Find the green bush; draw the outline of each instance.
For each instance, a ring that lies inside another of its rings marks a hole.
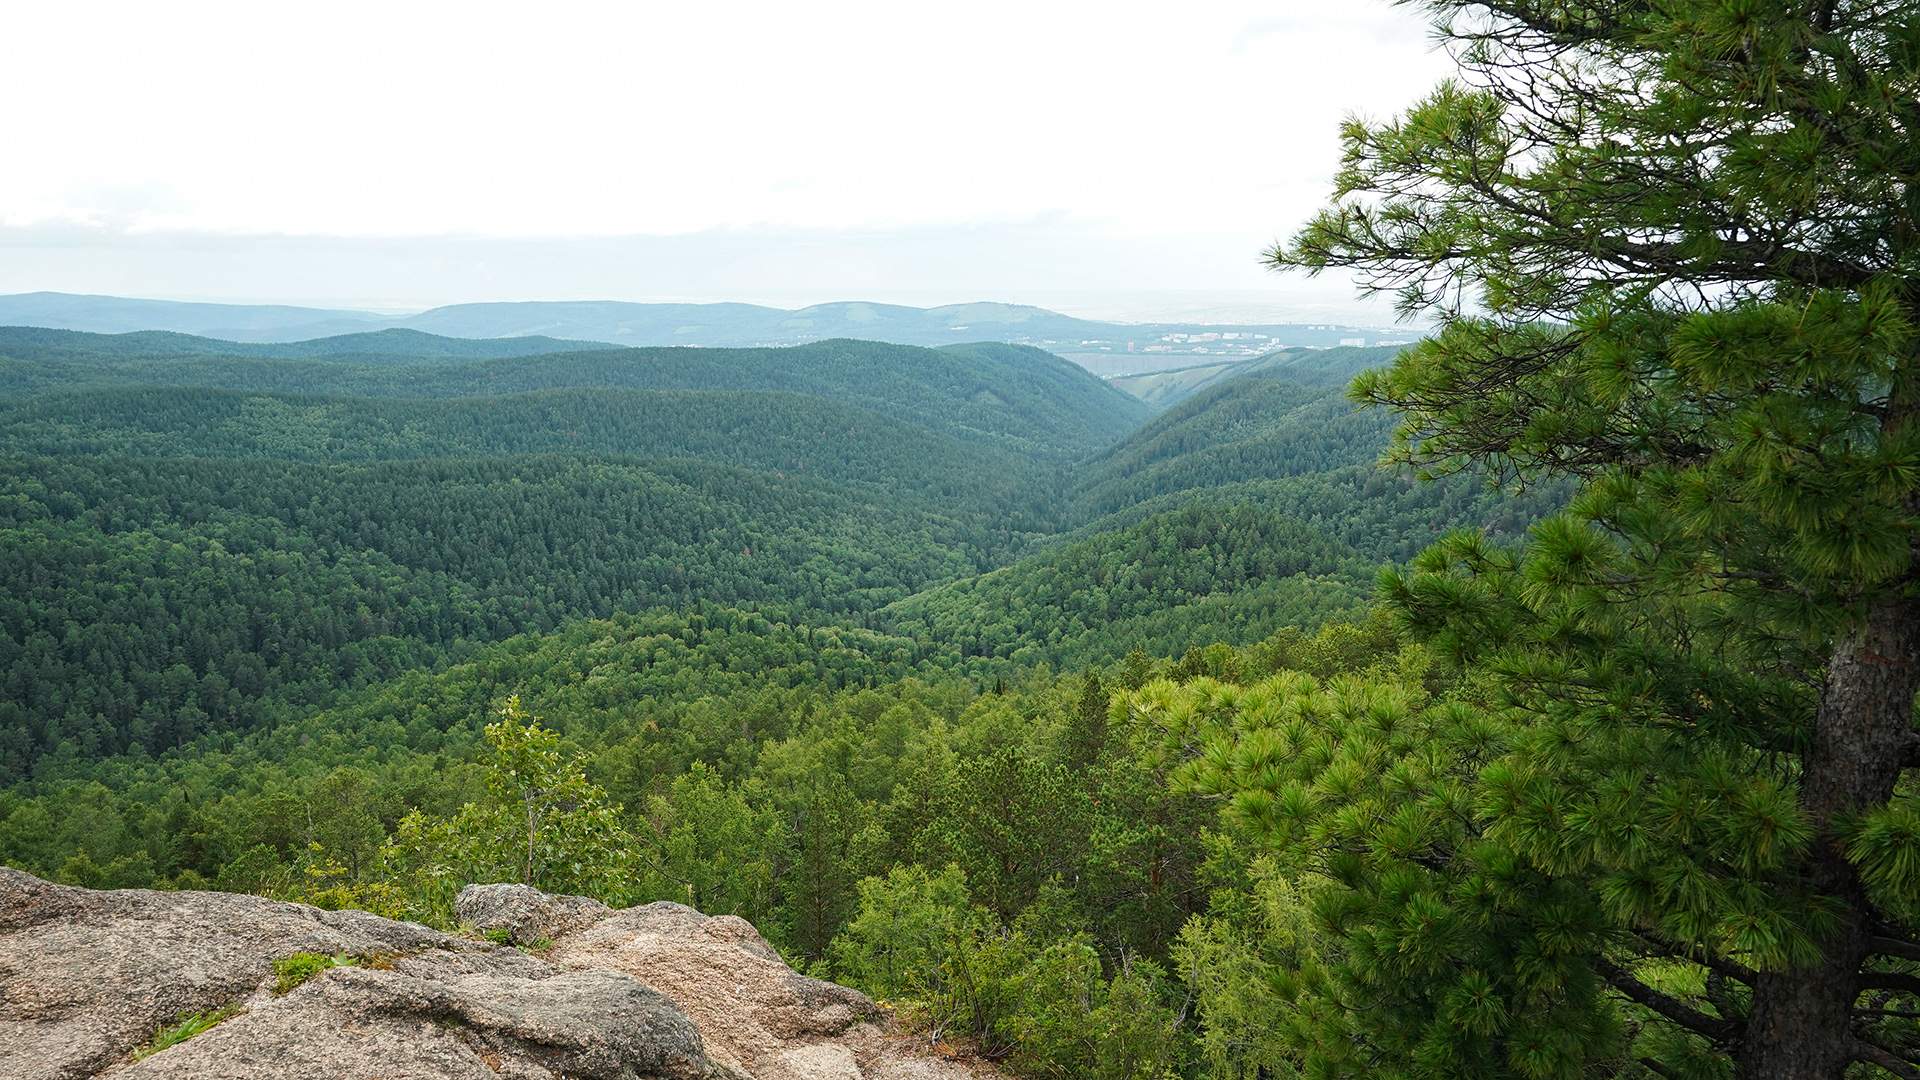
[[[923,999],[933,991],[932,980],[958,942],[972,933],[977,919],[963,874],[953,866],[936,875],[916,864],[895,867],[884,877],[870,877],[859,883],[860,910],[833,944],[829,954],[834,975],[882,1000]]]
[[[1009,929],[970,901],[964,876],[953,866],[936,875],[918,866],[904,866],[860,883],[861,909],[835,941],[830,954],[833,974],[883,999],[896,999],[909,1021],[924,1024],[935,1037],[950,1035],[971,1039],[982,1056],[1009,1061],[1022,1076],[1152,1080],[1165,1074],[1178,1057],[1176,1012],[1168,1005],[1167,977],[1151,963],[1125,961],[1110,978],[1084,933],[1068,927],[1064,913],[1043,928],[1024,918]]]

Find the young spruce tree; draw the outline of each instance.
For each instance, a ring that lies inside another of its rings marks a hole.
[[[1247,722],[1209,760],[1211,784],[1257,796],[1239,804],[1334,883],[1318,903],[1340,958],[1300,1007],[1342,1029],[1315,1053],[1326,1074],[1354,1075],[1389,1064],[1365,1049],[1403,1048],[1392,1075],[1572,1075],[1597,1069],[1758,1078],[1919,1075],[1920,802],[1907,770],[1920,761],[1914,718],[1920,650],[1920,12],[1912,0],[1425,0],[1461,74],[1391,123],[1349,123],[1334,202],[1270,259],[1276,267],[1342,270],[1441,322],[1436,335],[1355,386],[1359,399],[1403,410],[1399,456],[1435,472],[1478,463],[1509,474],[1579,477],[1584,492],[1516,554],[1455,537],[1388,584],[1388,599],[1417,637],[1459,662],[1466,691],[1409,719],[1407,698],[1288,684],[1270,691],[1325,722],[1335,776],[1306,777]],[[1543,1026],[1540,1017],[1590,1001],[1589,1020]],[[1369,964],[1400,971],[1392,984],[1367,978]]]

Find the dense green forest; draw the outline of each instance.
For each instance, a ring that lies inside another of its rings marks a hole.
[[[337,463],[410,459],[561,455],[633,459],[685,458],[911,494],[952,507],[1039,513],[1060,479],[1033,456],[1008,447],[967,440],[823,397],[779,391],[671,391],[583,388],[447,400],[319,398],[169,387],[127,388],[42,396],[0,407],[0,452],[34,455],[248,458]]]
[[[1391,415],[1356,411],[1345,397],[1345,384],[1362,369],[1391,361],[1394,350],[1351,350],[1353,364],[1335,375],[1283,366],[1245,365],[1249,370],[1173,405],[1123,442],[1109,446],[1090,460],[1077,485],[1076,499],[1085,510],[1102,514],[1124,509],[1156,496],[1238,482],[1322,472],[1348,465],[1373,466],[1392,427]]]
[[[820,612],[856,613],[992,562],[993,548],[1015,538],[845,491],[718,466],[684,463],[647,466],[555,458],[455,459],[345,467],[282,463],[76,458],[6,461],[5,640],[8,758],[12,768],[67,743],[83,756],[141,746],[156,752],[202,732],[247,726],[488,641],[586,616],[712,599],[792,604]]]
[[[97,336],[12,329],[0,335],[23,379],[0,410],[0,500],[8,580],[0,663],[8,689],[0,731],[0,767],[16,776],[53,751],[83,760],[134,749],[150,752],[299,715],[357,687],[455,659],[480,644],[589,616],[711,602],[781,605],[856,619],[923,587],[1001,565],[1062,525],[1063,462],[1134,424],[1141,407],[1057,358],[1001,345],[932,350],[848,343],[775,352],[619,351],[531,356],[523,369],[498,367],[499,349],[440,348],[379,364],[340,359],[319,345],[237,347],[163,334],[166,349],[146,354],[150,335]],[[207,386],[216,382],[325,386],[335,395],[318,399]],[[560,387],[491,393],[500,384]]]
[[[488,848],[500,757],[547,745],[557,756],[551,851],[574,870],[536,880],[624,902],[666,897],[751,918],[797,962],[939,1014],[928,1018],[1023,1071],[1113,1070],[1091,1027],[1056,1047],[1019,1032],[1027,1011],[1093,1006],[1076,1024],[1144,1023],[1140,1067],[1204,1071],[1205,1053],[1171,1003],[1194,979],[1180,935],[1233,875],[1213,863],[1206,802],[1167,789],[1168,760],[1110,704],[1159,678],[1253,678],[1292,662],[1358,666],[1394,649],[1392,630],[1365,613],[1374,574],[1452,524],[1516,533],[1553,501],[1374,467],[1389,432],[1342,397],[1352,361],[1329,372],[1253,363],[1242,393],[1210,392],[1161,417],[1052,356],[999,345],[926,350],[845,342],[783,351],[631,350],[544,354],[413,340],[238,347],[177,335],[0,332],[10,363],[0,404],[0,552],[11,586],[1,607],[0,860],[79,884],[241,889],[446,923],[456,879],[515,876]],[[932,979],[950,963],[982,964],[999,1012],[969,1027]],[[898,919],[923,924],[913,955],[892,953]],[[1066,814],[1087,839],[1071,846],[1045,839]],[[1016,992],[1019,969],[1052,981]]]
[[[1054,356],[1004,345],[909,348],[839,340],[789,349],[500,352],[400,338],[276,351],[185,339],[0,331],[0,551],[9,585],[0,615],[0,860],[82,885],[239,889],[455,927],[451,898],[466,882],[509,879],[626,904],[666,898],[752,919],[793,963],[892,1002],[897,1022],[1030,1078],[1844,1080],[1920,1074],[1920,307],[1914,198],[1920,22],[1908,4],[1428,4],[1462,74],[1390,121],[1348,123],[1333,203],[1266,256],[1275,270],[1342,271],[1432,325],[1404,351],[1283,352],[1158,389],[1159,414]]]
[[[1005,345],[922,349],[843,342],[781,351],[629,350],[500,359],[502,350],[441,346],[371,364],[316,344],[234,347],[179,335],[92,335],[18,329],[0,332],[26,377],[0,405],[0,514],[10,588],[3,608],[0,768],[15,776],[126,752],[151,753],[294,720],[364,686],[458,661],[488,643],[589,618],[713,603],[787,610],[913,637],[924,656],[1018,668],[1111,659],[1136,648],[1177,652],[1193,634],[1241,641],[1359,610],[1373,570],[1408,551],[1355,540],[1387,502],[1346,499],[1335,465],[1373,476],[1362,462],[1386,445],[1384,427],[1360,425],[1357,444],[1269,471],[1337,485],[1268,501],[1129,506],[1134,518],[1099,519],[1092,509],[1128,464],[1145,461],[1182,478],[1187,499],[1264,475],[1246,456],[1221,458],[1221,449],[1266,438],[1282,458],[1330,416],[1349,417],[1339,379],[1308,371],[1296,382],[1263,369],[1259,389],[1282,383],[1311,407],[1249,431],[1237,396],[1211,396],[1128,436],[1145,410],[1059,359]],[[1486,503],[1406,484],[1414,508],[1441,523],[1518,524],[1532,504]],[[325,398],[206,385],[211,375],[230,384],[327,385]],[[420,337],[384,335],[390,349]]]
[[[1145,413],[1145,406],[1064,361],[1036,349],[992,343],[925,348],[852,341],[830,341],[784,349],[626,349],[489,357],[450,348],[421,362],[398,363],[391,354],[373,358],[321,356],[300,364],[272,355],[231,355],[225,343],[207,342],[203,352],[153,355],[115,336],[0,327],[0,392],[14,397],[78,387],[165,386],[349,398],[457,399],[561,389],[742,390],[783,391],[827,398],[940,431],[1046,454],[1076,455],[1104,445],[1130,430]]]
[[[1088,536],[1049,546],[1012,566],[938,586],[893,603],[879,613],[878,626],[929,642],[960,657],[1002,656],[1021,666],[1082,664],[1140,648],[1161,655],[1182,650],[1191,640],[1257,639],[1285,625],[1316,624],[1331,616],[1352,615],[1364,604],[1376,566],[1351,547],[1287,515],[1236,502],[1196,504],[1152,514],[1131,525],[1091,530]]]

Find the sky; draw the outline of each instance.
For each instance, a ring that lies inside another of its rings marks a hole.
[[[0,293],[39,290],[402,309],[496,299],[1017,301],[1110,318],[1160,318],[1177,311],[1386,319],[1384,309],[1357,302],[1347,281],[1272,275],[1258,255],[1320,206],[1339,158],[1338,125],[1349,114],[1382,119],[1407,106],[1449,71],[1417,10],[1379,0],[1192,0],[1184,5],[981,0],[965,5],[822,0],[811,3],[661,2],[152,3],[69,1],[10,9],[0,88],[11,108],[0,185]]]

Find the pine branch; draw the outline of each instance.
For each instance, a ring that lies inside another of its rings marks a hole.
[[[1870,938],[1869,947],[1876,954],[1914,961],[1920,961],[1920,943],[1882,934]]]
[[[1898,972],[1870,972],[1861,973],[1858,986],[1862,989],[1888,989],[1920,997],[1920,976]]]
[[[1920,732],[1915,732],[1908,737],[1901,749],[1901,763],[1903,768],[1911,768],[1920,767]]]
[[[1862,1040],[1857,1040],[1852,1049],[1853,1060],[1872,1064],[1904,1080],[1920,1080],[1920,1068],[1876,1044]]]
[[[1874,273],[1867,268],[1815,252],[1787,248],[1783,246],[1735,242],[1723,243],[1721,257],[1706,264],[1706,274],[1736,281],[1765,282],[1785,278],[1810,287],[1861,287],[1874,279]],[[1689,259],[1682,245],[1634,242],[1623,238],[1599,238],[1619,265],[1647,272],[1678,274],[1698,267],[1698,259]]]
[[[1715,956],[1710,953],[1704,953],[1695,961],[1707,967],[1716,974],[1733,979],[1748,986],[1752,986],[1758,977],[1758,973],[1752,969],[1727,958]]]
[[[1729,1042],[1741,1026],[1732,1021],[1711,1016],[1640,981],[1624,968],[1603,957],[1595,958],[1595,969],[1616,991],[1673,1023],[1718,1043]]]
[[[1759,975],[1756,971],[1731,959],[1696,946],[1680,946],[1665,940],[1652,931],[1637,930],[1633,932],[1634,938],[1648,947],[1654,955],[1697,964],[1717,974],[1751,986]]]
[[[1669,1067],[1655,1059],[1643,1056],[1638,1059],[1638,1063],[1651,1072],[1667,1080],[1680,1080],[1680,1075]]]

